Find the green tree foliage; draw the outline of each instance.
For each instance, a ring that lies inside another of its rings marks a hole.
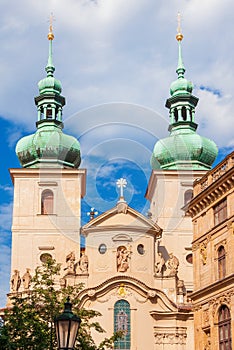
[[[52,350],[57,349],[54,325],[54,318],[64,311],[64,303],[69,295],[73,307],[72,311],[80,317],[82,321],[80,327],[77,340],[76,350],[98,350],[113,349],[114,341],[121,337],[121,333],[115,334],[110,338],[105,338],[99,346],[95,345],[92,335],[92,330],[99,332],[104,333],[104,330],[96,320],[96,316],[101,316],[100,312],[79,308],[79,302],[78,295],[83,285],[62,287],[58,283],[60,271],[60,264],[55,263],[55,260],[49,259],[41,266],[36,268],[34,277],[33,277],[30,291],[26,293],[17,293],[12,299],[12,308],[5,311],[4,321],[0,325],[0,350]]]

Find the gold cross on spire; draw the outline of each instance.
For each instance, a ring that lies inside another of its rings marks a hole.
[[[54,17],[52,12],[50,15],[49,23],[50,23],[49,27],[48,40],[53,40],[54,38],[53,29],[53,25]]]
[[[177,20],[177,24],[178,22],[177,29],[177,33],[176,37],[177,41],[182,41],[183,37],[182,33],[181,32],[181,15],[178,11]]]

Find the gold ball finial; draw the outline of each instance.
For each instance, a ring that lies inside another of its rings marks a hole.
[[[176,37],[177,41],[182,41],[183,37],[182,33],[181,32],[181,15],[178,11],[177,20],[178,24],[177,29],[177,33]]]
[[[48,40],[52,40],[54,39],[53,28],[53,23],[54,17],[52,12],[50,15],[49,23],[50,22],[49,28],[49,32],[47,36]]]

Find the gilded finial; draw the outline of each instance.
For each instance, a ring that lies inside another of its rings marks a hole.
[[[176,37],[177,41],[182,41],[183,37],[182,33],[181,32],[181,14],[179,13],[178,12],[177,19],[178,24],[177,29],[177,33]]]
[[[50,22],[49,28],[49,32],[47,38],[48,36],[48,40],[52,40],[54,39],[53,28],[53,23],[54,17],[52,12],[50,15],[49,24]]]

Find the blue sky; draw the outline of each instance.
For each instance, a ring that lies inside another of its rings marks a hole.
[[[176,77],[178,47],[175,39],[177,23],[177,11],[182,13],[182,30],[184,37],[182,44],[184,64],[186,68],[185,77],[194,83],[194,95],[200,98],[196,113],[196,121],[199,125],[198,133],[214,140],[219,148],[219,160],[233,149],[234,141],[233,137],[234,83],[233,65],[234,49],[232,34],[234,30],[233,14],[234,4],[232,0],[221,2],[217,0],[163,0],[159,1],[151,0],[69,0],[65,2],[57,0],[50,0],[43,2],[24,0],[17,2],[10,0],[0,0],[0,51],[0,120],[1,142],[0,183],[0,304],[4,307],[6,293],[9,289],[10,253],[11,237],[10,233],[13,190],[8,168],[20,167],[14,150],[17,140],[24,135],[34,132],[37,113],[33,98],[38,95],[37,82],[45,76],[44,68],[47,62],[48,46],[47,36],[49,15],[52,11],[55,17],[53,51],[56,78],[61,80],[66,103],[63,115],[66,133],[71,133],[80,140],[82,155],[82,168],[88,169],[87,194],[83,203],[83,221],[87,220],[87,211],[94,206],[99,213],[112,207],[118,199],[118,192],[115,185],[116,180],[121,177],[127,178],[126,199],[131,206],[145,214],[149,208],[144,196],[151,170],[149,162],[153,147],[157,139],[168,135],[168,112],[164,106],[169,94],[170,84]]]

